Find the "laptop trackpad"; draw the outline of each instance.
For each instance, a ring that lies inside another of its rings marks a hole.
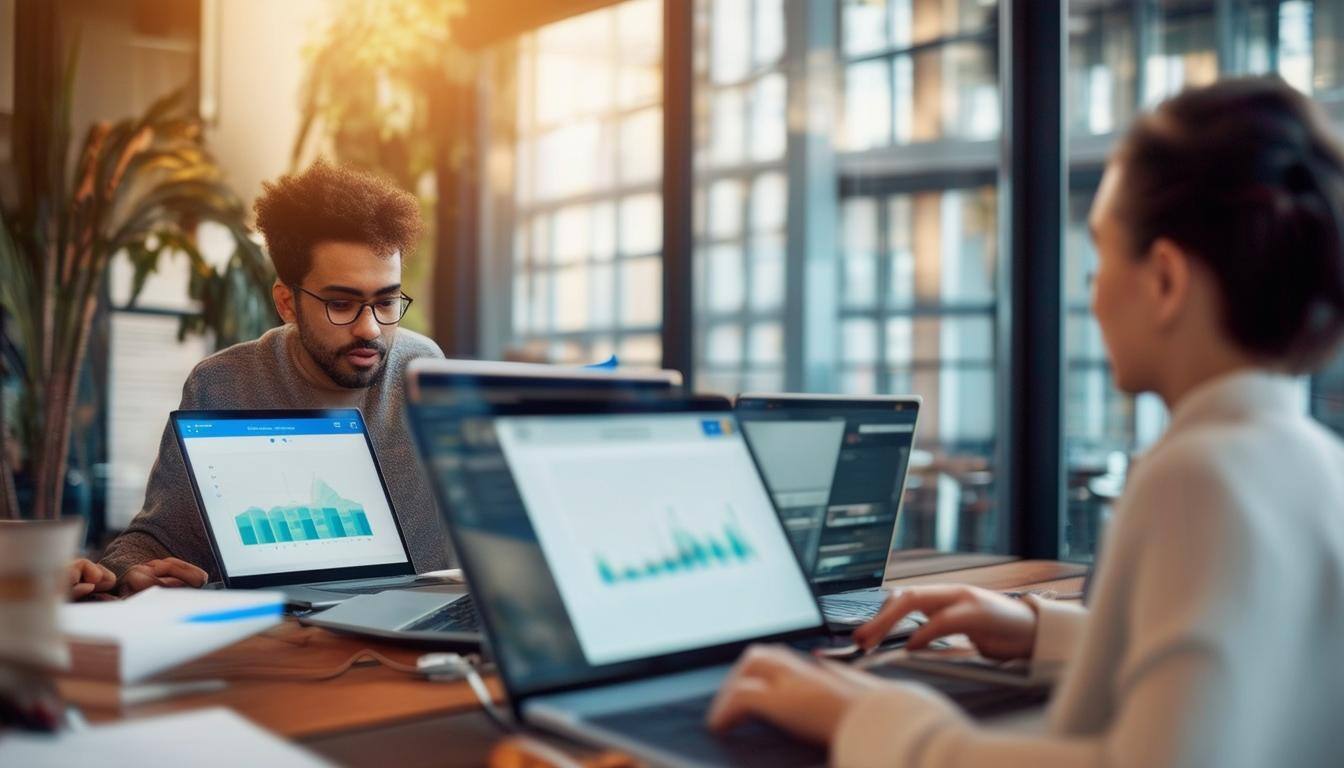
[[[322,613],[321,620],[324,625],[340,625],[389,630],[396,630],[466,595],[466,589],[459,590],[412,591],[398,590],[355,596]]]

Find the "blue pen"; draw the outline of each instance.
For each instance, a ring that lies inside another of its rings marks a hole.
[[[221,611],[194,614],[183,619],[184,623],[203,623],[224,622],[283,614],[283,603],[274,603],[264,605]]]

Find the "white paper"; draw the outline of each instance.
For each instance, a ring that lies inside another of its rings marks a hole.
[[[289,768],[320,768],[331,764],[309,752],[278,738],[231,711],[223,708],[213,708],[174,715],[103,725],[53,736],[13,732],[0,737],[0,765],[33,768],[66,768],[70,766],[95,766],[99,768],[183,768],[216,768],[285,766]]]
[[[60,619],[62,632],[66,637],[82,641],[115,644],[120,647],[120,682],[133,683],[224,647],[276,624],[282,619],[279,610],[284,604],[283,593],[250,590],[224,591],[185,589],[167,589],[155,587],[122,601],[63,605]],[[275,605],[276,613],[256,617],[196,623],[187,620],[193,616],[240,610]]]

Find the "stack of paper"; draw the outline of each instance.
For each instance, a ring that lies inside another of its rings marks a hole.
[[[184,766],[203,768],[242,766],[284,766],[288,768],[323,768],[329,764],[303,749],[281,740],[227,709],[207,709],[188,713],[156,718],[141,719],[52,735],[10,732],[0,738],[0,765],[33,768],[64,768],[68,766],[95,766],[99,768],[180,768]]]
[[[93,694],[99,704],[132,703],[135,691],[128,686],[248,637],[279,622],[285,601],[282,593],[258,591],[213,591],[153,588],[124,601],[63,605],[60,622],[71,651],[71,667],[63,691],[83,681],[112,685],[108,691],[96,690],[98,685],[79,685],[81,693]]]

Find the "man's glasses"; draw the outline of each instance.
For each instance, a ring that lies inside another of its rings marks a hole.
[[[395,325],[403,318],[413,299],[403,294],[398,296],[380,299],[370,302],[362,302],[351,299],[328,299],[299,286],[290,286],[294,289],[310,296],[324,304],[327,318],[333,325],[344,326],[356,323],[365,308],[369,308],[376,322],[382,325]]]

